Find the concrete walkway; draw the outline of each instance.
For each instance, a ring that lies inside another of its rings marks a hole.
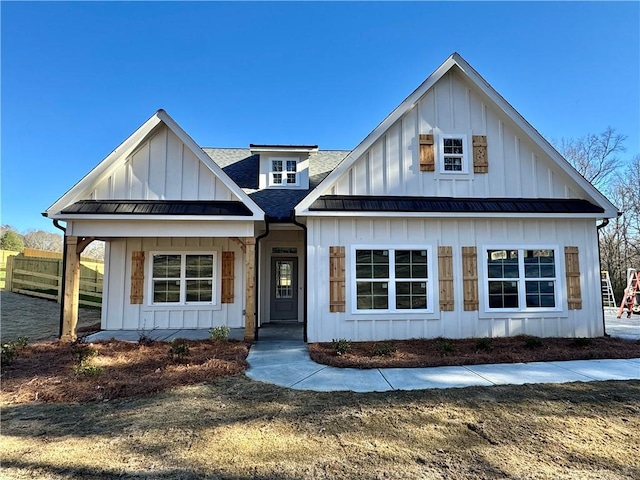
[[[631,380],[640,379],[640,358],[621,360],[591,360],[462,366],[433,367],[429,368],[387,368],[363,370],[359,369],[332,367],[315,363],[310,358],[305,343],[298,341],[260,341],[252,346],[247,359],[250,367],[245,374],[252,379],[298,390],[376,392],[395,390],[407,390],[535,383],[549,383],[584,382],[600,380]]]

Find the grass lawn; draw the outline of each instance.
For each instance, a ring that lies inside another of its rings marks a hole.
[[[0,442],[1,477],[11,479],[111,478],[166,479],[226,478],[233,479],[287,479],[310,478],[337,479],[417,478],[434,479],[640,479],[640,381],[511,386],[365,394],[300,392],[258,383],[239,375],[143,397],[86,403],[31,403],[3,406]]]

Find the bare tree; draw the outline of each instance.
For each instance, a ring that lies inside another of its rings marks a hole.
[[[94,240],[86,247],[82,254],[83,257],[86,257],[100,260],[104,260],[105,246],[105,241]]]
[[[25,247],[50,251],[62,252],[63,246],[63,240],[61,235],[41,230],[29,230],[23,237]]]
[[[620,162],[617,155],[625,151],[624,141],[627,137],[616,132],[615,128],[608,127],[600,134],[589,134],[576,139],[567,139],[563,138],[558,141],[554,140],[554,145],[563,156],[592,184],[602,191],[607,189],[608,183],[614,173],[619,170]]]
[[[626,286],[626,268],[640,268],[640,155],[636,155],[621,171],[619,175],[610,182],[609,195],[612,202],[618,207],[620,214],[616,219],[611,220],[608,226],[601,230],[600,245],[602,268],[609,271],[616,298],[620,299],[623,291]]]

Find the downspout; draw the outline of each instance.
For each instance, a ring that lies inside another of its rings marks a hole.
[[[602,223],[596,227],[597,229],[597,244],[598,248],[599,270],[601,272],[602,266],[601,258],[600,237],[600,230],[605,227],[609,224],[609,219],[603,219]],[[602,311],[603,333],[605,337],[610,337],[606,332],[605,309],[603,301],[601,299]],[[618,216],[620,216],[622,212],[618,212]],[[600,273],[600,279],[602,274]],[[602,291],[601,294],[602,297]]]
[[[300,227],[303,231],[304,251],[304,256],[303,263],[305,274],[305,287],[303,293],[303,340],[306,344],[307,340],[307,321],[308,317],[307,313],[308,295],[308,281],[309,276],[308,271],[308,257],[307,253],[308,241],[308,233],[307,226],[297,221],[295,213],[295,210],[293,210],[291,216],[293,224]]]
[[[63,331],[64,312],[65,300],[66,271],[67,257],[66,230],[66,228],[61,226],[57,219],[53,219],[53,224],[56,228],[60,229],[63,233],[63,249],[62,270],[61,281],[62,283],[60,291],[61,298],[60,301],[60,309],[59,332],[59,338],[62,337]]]
[[[270,234],[270,227],[269,216],[265,215],[265,223],[266,229],[264,233],[256,237],[256,242],[254,256],[254,261],[255,265],[254,272],[255,277],[254,282],[255,286],[254,305],[254,335],[255,341],[258,341],[259,331],[259,295],[260,291],[259,284],[260,273],[259,260],[260,240]]]

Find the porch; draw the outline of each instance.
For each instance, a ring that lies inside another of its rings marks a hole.
[[[190,340],[204,340],[210,338],[209,329],[154,329],[149,331],[135,330],[105,330],[86,336],[86,342],[107,341],[111,339],[124,341],[137,342],[143,337],[149,338],[154,341],[169,342],[178,338]],[[258,333],[258,341],[302,341],[303,337],[303,325],[300,323],[268,323],[259,328]],[[245,337],[245,328],[231,328],[229,332],[228,338],[232,340],[243,340]]]

